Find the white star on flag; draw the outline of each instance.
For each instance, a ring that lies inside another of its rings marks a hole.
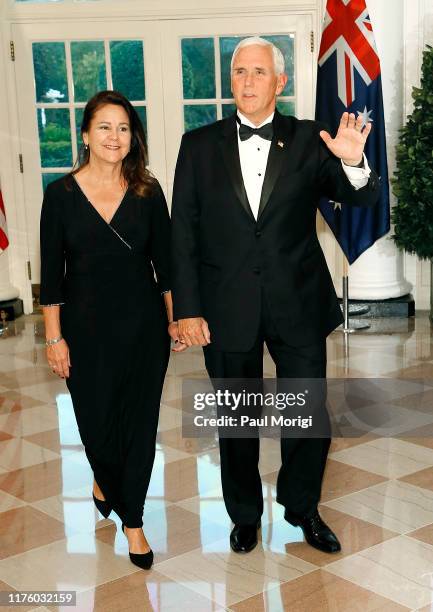
[[[358,115],[358,119],[360,115],[361,116],[363,117],[363,126],[364,128],[367,124],[367,123],[375,121],[370,117],[370,116],[373,111],[373,110],[368,111],[366,106],[365,106],[363,111],[357,111]]]

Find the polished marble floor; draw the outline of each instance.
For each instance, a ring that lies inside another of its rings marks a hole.
[[[152,571],[144,572],[129,563],[127,543],[117,519],[101,519],[91,500],[92,475],[83,452],[65,383],[54,376],[45,363],[41,317],[36,315],[21,318],[0,337],[0,590],[76,590],[77,607],[21,607],[14,610],[144,611],[325,612],[433,610],[433,435],[421,426],[416,437],[383,438],[370,434],[360,438],[334,439],[324,481],[321,514],[339,535],[343,552],[330,556],[315,550],[303,542],[302,532],[284,521],[282,507],[275,502],[275,483],[280,460],[277,440],[262,440],[261,463],[265,508],[259,545],[251,554],[240,556],[229,551],[230,522],[225,512],[220,485],[219,460],[216,439],[182,439],[181,379],[204,375],[204,363],[199,349],[172,356],[163,395],[156,459],[144,515],[144,530],[156,556]],[[427,316],[421,314],[414,320],[377,320],[369,331],[350,336],[348,354],[340,332],[333,332],[328,341],[328,377],[377,377],[433,380],[433,334]],[[433,394],[424,396],[423,413],[433,413]],[[265,372],[273,375],[273,364],[266,354]]]

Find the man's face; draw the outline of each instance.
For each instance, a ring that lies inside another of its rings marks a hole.
[[[288,77],[284,74],[276,75],[274,65],[271,46],[251,45],[242,48],[237,52],[234,59],[231,80],[231,88],[238,110],[252,122],[256,125],[260,124],[275,110],[276,98],[284,88]]]

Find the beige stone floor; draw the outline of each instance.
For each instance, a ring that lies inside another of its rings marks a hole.
[[[45,362],[41,318],[34,315],[20,318],[0,339],[0,590],[76,590],[77,608],[32,606],[11,609],[27,610],[132,611],[255,611],[325,612],[433,610],[433,438],[426,427],[420,427],[416,437],[383,438],[377,435],[333,440],[325,476],[321,512],[342,541],[342,552],[334,556],[318,552],[303,542],[302,531],[283,521],[283,508],[275,502],[275,484],[279,461],[278,440],[263,439],[261,466],[265,507],[259,545],[250,555],[235,555],[229,548],[230,523],[222,499],[216,439],[182,439],[182,409],[180,399],[182,378],[205,375],[201,351],[192,350],[171,359],[163,395],[156,459],[144,514],[144,530],[156,556],[151,572],[140,571],[129,562],[127,543],[117,518],[101,520],[91,499],[92,474],[84,455],[66,386],[52,374]],[[383,320],[370,331],[351,335],[346,357],[341,332],[333,332],[328,341],[328,377],[396,378],[433,380],[433,335],[427,315],[420,315],[414,320]],[[433,414],[433,394],[424,394],[423,414]],[[265,371],[272,376],[273,364],[265,354]]]

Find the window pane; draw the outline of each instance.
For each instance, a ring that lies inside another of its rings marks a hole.
[[[284,96],[291,96],[295,95],[294,88],[294,35],[273,35],[267,36],[267,35],[263,37],[270,41],[280,49],[284,57],[285,63],[285,72],[288,77],[288,81],[281,95]]]
[[[222,98],[232,98],[231,85],[231,71],[230,67],[231,63],[231,59],[234,49],[242,37],[221,37],[220,40],[221,81],[222,91]]]
[[[222,117],[224,118],[228,117],[233,114],[236,110],[236,108],[235,104],[223,104],[222,107]]]
[[[64,42],[51,42],[49,43],[33,43],[32,47],[36,90],[36,102],[69,102],[68,93],[65,52]]]
[[[56,180],[65,174],[66,174],[66,172],[64,173],[52,173],[42,174],[42,181],[43,191],[44,193],[47,186],[47,185]]]
[[[135,106],[135,109],[140,118],[142,124],[145,132],[146,138],[147,141],[147,120],[146,107],[140,106]]]
[[[284,101],[278,100],[276,106],[277,108],[280,113],[284,115],[288,115],[295,116],[295,102],[293,101]]]
[[[214,42],[213,38],[184,38],[181,43],[182,51],[183,99],[204,99],[215,98],[215,75],[214,52]]]
[[[216,105],[184,105],[184,128],[186,132],[196,128],[216,121],[217,116]]]
[[[76,108],[75,111],[76,132],[77,146],[77,150],[79,151],[83,144],[83,142],[81,136],[81,125],[83,117],[84,109],[85,108]]]
[[[99,91],[106,89],[106,76],[104,46],[103,42],[84,41],[82,42],[71,42],[71,50],[73,74],[75,97],[75,101],[86,102],[95,94]]]
[[[72,165],[71,137],[70,130],[70,118],[68,109],[53,109],[43,108],[37,110],[38,116],[38,122],[40,145],[41,162],[43,168],[52,167],[68,167]]]
[[[130,100],[145,100],[144,62],[143,55],[143,45],[142,41],[111,41],[110,46],[113,89],[119,91]]]

